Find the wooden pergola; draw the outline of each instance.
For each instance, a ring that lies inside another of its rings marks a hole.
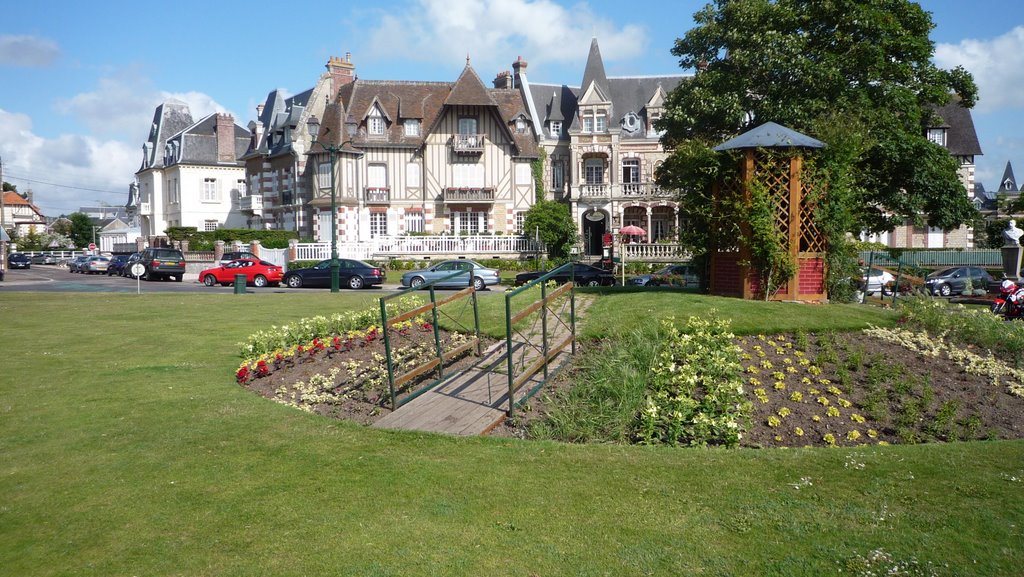
[[[774,123],[769,122],[719,145],[714,151],[743,150],[735,173],[715,183],[713,192],[716,214],[725,198],[737,195],[749,206],[751,199],[751,187],[754,180],[765,185],[774,210],[775,226],[783,245],[798,265],[795,276],[770,296],[773,300],[824,301],[827,297],[824,284],[827,241],[819,232],[814,219],[815,204],[803,179],[803,158],[807,151],[825,146],[822,142]],[[738,226],[740,234],[730,233],[720,219],[715,220],[721,224],[712,233],[709,285],[711,294],[751,299],[763,293],[762,280],[751,262],[751,228],[749,222],[731,223]]]

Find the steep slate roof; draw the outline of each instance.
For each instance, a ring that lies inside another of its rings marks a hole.
[[[974,125],[970,110],[962,106],[959,99],[954,97],[945,106],[932,108],[941,121],[935,128],[947,128],[946,141],[946,147],[950,153],[955,156],[983,155]]]
[[[609,87],[597,39],[593,38],[590,48],[581,86],[581,95],[589,89],[592,83],[606,96],[611,97]]]
[[[178,100],[171,99],[156,107],[150,132],[144,145],[144,157],[138,172],[151,168],[162,168],[166,141],[171,137],[194,123],[188,105]]]
[[[338,94],[338,101],[345,110],[348,121],[357,123],[359,130],[351,139],[355,147],[421,147],[429,132],[441,116],[446,106],[478,106],[493,109],[507,128],[517,115],[523,114],[529,119],[529,114],[519,91],[511,89],[487,89],[476,73],[468,64],[456,82],[391,81],[357,79],[341,87]],[[534,157],[539,153],[534,131],[517,135],[514,130],[506,130],[518,149],[517,156]],[[384,135],[367,135],[365,114],[375,105],[379,107],[388,120]],[[420,120],[420,132],[418,136],[406,136],[403,121],[407,119]],[[336,124],[342,120],[339,113],[330,126],[332,132],[344,130]]]
[[[292,142],[278,136],[286,129],[295,130],[314,89],[310,88],[291,97],[285,98],[281,91],[276,89],[270,92],[265,101],[263,110],[256,121],[262,128],[262,133],[258,142],[253,146],[248,146],[241,158],[245,159],[257,155],[275,156],[291,152]]]
[[[179,158],[174,164],[207,165],[222,165],[226,163],[218,161],[218,150],[217,137],[215,129],[217,122],[217,112],[205,117],[191,126],[167,139],[171,143],[177,142],[181,152]],[[234,123],[234,160],[229,164],[242,165],[238,160],[246,151],[250,142],[250,134],[248,130]]]
[[[745,148],[768,148],[791,147],[820,148],[826,146],[823,142],[772,122],[768,122],[739,135],[715,147],[714,151],[720,151]]]
[[[667,94],[690,76],[683,75],[607,77],[596,37],[591,44],[581,86],[577,88],[564,85],[540,84],[529,83],[534,104],[544,126],[537,127],[538,131],[546,129],[549,121],[570,121],[563,125],[563,130],[579,129],[578,102],[592,82],[596,83],[600,90],[611,102],[608,121],[610,128],[620,126],[624,118],[631,112],[642,118],[644,128],[649,122],[646,105],[657,92],[659,87]],[[621,139],[654,137],[641,130],[634,134],[623,131]]]
[[[1007,161],[1003,176],[1000,180],[997,192],[1020,192],[1016,182],[1012,167],[1011,162]]]

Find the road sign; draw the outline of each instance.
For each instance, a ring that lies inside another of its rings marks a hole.
[[[98,246],[94,243],[90,243],[87,248],[91,251],[95,251],[97,247]]]
[[[137,277],[141,277],[145,272],[145,266],[140,263],[135,263],[130,267],[130,272],[133,276]]]

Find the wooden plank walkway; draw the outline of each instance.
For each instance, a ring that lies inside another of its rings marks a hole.
[[[426,431],[465,436],[485,434],[504,421],[509,405],[505,341],[491,346],[473,366],[457,374],[375,422],[372,427],[379,428]],[[527,366],[543,355],[537,348],[526,343],[513,341],[513,357],[517,367]],[[515,399],[519,399],[543,380],[544,372],[539,371],[515,390]],[[555,322],[548,342],[555,343],[569,335],[568,328]],[[550,366],[552,371],[569,360],[571,349],[567,347],[551,360]],[[581,309],[581,299],[577,299],[577,315]]]

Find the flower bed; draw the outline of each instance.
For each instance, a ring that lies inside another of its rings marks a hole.
[[[246,357],[235,373],[236,382],[246,388],[280,403],[318,414],[368,424],[390,411],[391,402],[382,328],[374,323],[360,329],[349,329],[330,334],[332,329],[373,316],[370,310],[327,317],[305,318],[290,326],[278,327],[257,333],[241,345],[244,353],[255,350],[264,351],[259,354]],[[437,354],[433,326],[421,317],[393,325],[388,333],[396,376],[435,358]],[[470,337],[463,334],[439,330],[443,353],[464,345]],[[396,393],[400,396],[435,378],[437,371],[431,371],[404,384]],[[445,363],[446,375],[472,362],[474,357],[467,353]],[[417,303],[400,298],[399,309],[413,308]],[[309,336],[309,340],[291,340]],[[269,344],[279,345],[267,351]]]

